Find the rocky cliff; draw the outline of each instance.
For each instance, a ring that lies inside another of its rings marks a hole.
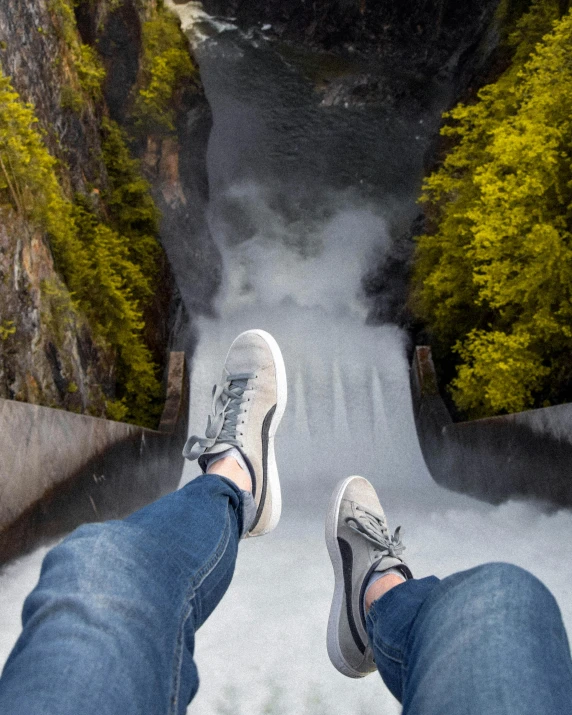
[[[491,22],[499,0],[438,0],[434,2],[418,0],[312,0],[204,0],[203,5],[208,13],[234,18],[243,27],[265,27],[265,32],[282,40],[326,51],[345,52],[353,56],[376,58],[379,62],[418,71],[422,74],[450,72],[460,74],[465,70],[467,60],[475,67],[476,51],[488,31],[494,33]],[[492,35],[489,43],[495,44]],[[179,4],[183,4],[182,0],[174,0]]]
[[[105,410],[105,395],[113,384],[113,356],[97,349],[86,321],[73,309],[68,291],[55,269],[53,257],[46,234],[13,207],[4,204],[1,210],[0,245],[0,316],[4,329],[0,338],[0,396],[102,415]],[[66,91],[79,83],[58,18],[49,2],[38,0],[23,4],[3,3],[0,9],[0,62],[3,73],[11,78],[12,84],[23,100],[33,104],[50,153],[59,160],[59,172],[68,192],[89,193],[89,185],[105,185],[106,178],[102,160],[96,108],[93,102],[87,102],[80,115],[65,105]]]
[[[3,3],[0,9],[0,69],[22,101],[31,103],[46,147],[57,160],[56,174],[66,200],[80,204],[104,226],[137,234],[137,217],[126,222],[118,215],[117,196],[129,207],[134,184],[117,188],[117,177],[110,178],[105,156],[103,124],[108,117],[126,126],[132,139],[131,150],[143,159],[143,171],[153,185],[152,193],[162,212],[161,231],[168,246],[171,234],[183,230],[189,202],[205,200],[206,181],[200,178],[205,149],[199,145],[193,157],[180,151],[182,134],[185,145],[197,124],[205,147],[209,116],[197,78],[184,78],[160,98],[175,120],[168,131],[152,126],[136,126],[134,107],[138,89],[153,70],[145,67],[144,30],[162,7],[156,0],[132,1],[99,0],[74,3],[64,0],[28,0],[24,3]],[[81,305],[57,259],[50,233],[34,216],[33,196],[20,203],[7,191],[0,205],[0,396],[102,416],[124,417],[125,410],[108,410],[127,379],[120,349],[106,336],[102,340],[101,315],[95,320]],[[164,253],[158,253],[154,260],[153,293],[141,303],[145,324],[142,335],[159,371],[164,364],[172,325],[181,309]],[[141,183],[136,188],[137,200],[149,208]],[[194,108],[195,121],[187,122],[187,114]],[[188,51],[183,37],[178,41]]]

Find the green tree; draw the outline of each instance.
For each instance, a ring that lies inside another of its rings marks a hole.
[[[424,198],[433,230],[418,239],[411,306],[426,321],[440,345],[457,353],[458,373],[451,386],[455,403],[472,417],[517,410],[562,399],[572,381],[572,365],[569,358],[572,347],[572,120],[572,14],[554,22],[557,5],[537,0],[519,24],[512,41],[518,43],[514,65],[495,83],[480,90],[478,102],[471,106],[460,105],[447,114],[449,122],[442,132],[458,139],[441,168],[425,181]],[[541,24],[553,26],[531,50],[532,38],[539,38]]]
[[[86,106],[87,100],[96,101],[102,99],[102,88],[106,74],[105,70],[95,49],[86,44],[82,43],[77,28],[74,10],[75,0],[50,0],[49,7],[55,19],[59,34],[68,51],[72,66],[77,76],[74,83],[74,77],[69,77],[69,83],[63,87],[62,96],[62,103],[75,111],[80,112]]]
[[[109,179],[109,188],[103,193],[103,198],[109,211],[114,228],[125,238],[130,260],[141,268],[144,284],[134,290],[139,299],[144,300],[152,293],[152,285],[157,273],[161,249],[157,239],[160,215],[151,195],[151,185],[144,179],[139,161],[131,157],[126,133],[112,120],[104,118],[102,122],[102,152]]]
[[[151,354],[142,337],[144,322],[141,301],[152,296],[152,285],[139,266],[130,258],[129,241],[111,227],[102,223],[87,207],[87,203],[79,198],[74,210],[74,219],[88,262],[87,270],[84,276],[84,289],[77,296],[83,310],[98,334],[117,351],[117,362],[119,402],[122,407],[125,418],[143,425],[154,425],[159,405],[160,388]],[[111,406],[112,411],[118,408],[117,404]]]

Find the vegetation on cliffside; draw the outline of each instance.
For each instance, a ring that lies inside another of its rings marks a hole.
[[[142,25],[142,57],[139,86],[137,90],[132,115],[134,128],[137,133],[145,133],[163,134],[174,132],[175,128],[177,95],[192,83],[196,71],[189,54],[188,43],[180,28],[178,20],[160,2],[150,20]]]
[[[104,123],[104,158],[108,168],[110,185],[107,196],[111,218],[106,220],[97,204],[97,192],[91,197],[77,196],[74,203],[66,197],[57,176],[57,163],[45,147],[32,107],[23,103],[7,78],[0,75],[0,203],[7,204],[47,232],[57,266],[70,292],[75,311],[86,316],[97,338],[117,354],[117,398],[108,402],[108,415],[116,419],[129,419],[141,424],[154,424],[160,388],[151,354],[142,337],[144,304],[153,296],[157,254],[160,250],[156,238],[158,216],[146,182],[142,179],[137,162],[130,158],[122,131],[108,119]]]
[[[560,18],[561,4],[555,0],[535,0],[510,38],[516,52],[511,66],[496,82],[481,89],[474,105],[460,104],[447,114],[443,134],[455,140],[441,167],[426,180],[423,194],[429,231],[418,239],[411,300],[412,309],[429,327],[438,356],[457,371],[449,386],[456,405],[472,418],[572,400],[572,118],[572,14]]]
[[[68,50],[71,63],[75,72],[70,73],[69,83],[64,87],[62,101],[66,106],[79,112],[86,106],[88,100],[97,101],[102,98],[102,88],[106,73],[95,49],[81,41],[77,31],[76,21],[74,11],[74,0],[50,0],[50,7],[55,19],[62,41]]]
[[[20,97],[11,79],[0,72],[0,206],[46,237],[60,278],[44,280],[38,313],[51,353],[62,391],[72,391],[78,376],[64,364],[72,333],[85,329],[86,350],[99,367],[89,378],[102,380],[101,389],[107,396],[105,415],[101,393],[95,400],[89,387],[72,408],[152,427],[157,424],[160,407],[160,338],[163,332],[153,325],[157,312],[166,310],[166,300],[156,298],[162,287],[164,257],[158,239],[160,217],[141,165],[132,152],[145,148],[149,134],[159,138],[174,135],[185,91],[195,87],[197,74],[189,54],[188,43],[175,17],[166,10],[162,0],[138,0],[134,16],[123,0],[46,0],[43,27],[36,28],[42,43],[58,56],[50,76],[58,110],[42,102],[40,114]],[[106,99],[106,66],[113,72],[108,55],[99,54],[99,40],[105,35],[107,23],[128,18],[128,23],[141,22],[139,41],[130,46],[131,61],[140,63],[136,83],[125,91],[125,129],[110,119]],[[79,139],[83,164],[78,164],[74,144],[68,146],[59,134],[61,127]],[[64,399],[45,398],[41,385],[31,397],[46,404],[70,407]],[[11,320],[0,324],[0,341],[11,341],[17,329]],[[22,379],[35,381],[29,370]],[[83,22],[80,36],[76,18]]]

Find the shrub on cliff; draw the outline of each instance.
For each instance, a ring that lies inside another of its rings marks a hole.
[[[149,194],[147,185],[137,173],[137,163],[130,159],[122,134],[113,124],[107,122],[104,149],[110,176],[109,200],[113,223],[109,225],[97,214],[87,198],[79,196],[75,205],[65,196],[57,177],[55,160],[45,147],[32,106],[22,102],[7,78],[0,74],[0,202],[9,205],[47,232],[56,264],[71,293],[75,309],[87,317],[96,335],[105,347],[115,352],[118,381],[118,399],[108,402],[110,417],[152,426],[156,420],[160,387],[151,355],[142,336],[144,303],[152,296],[158,246],[154,233],[157,227],[157,213]],[[120,206],[121,200],[128,195],[130,206]]]
[[[82,43],[78,34],[73,6],[75,0],[50,0],[50,8],[55,18],[61,39],[69,51],[69,57],[77,78],[77,85],[73,81],[73,72],[70,78],[70,83],[63,88],[62,97],[62,104],[79,113],[86,105],[86,100],[99,100],[102,96],[102,88],[106,73],[97,53],[93,48],[86,44]]]
[[[115,229],[126,238],[130,260],[140,267],[148,287],[138,295],[141,300],[148,296],[157,273],[161,250],[157,239],[160,215],[151,195],[151,185],[143,178],[140,162],[132,157],[129,150],[127,135],[118,124],[104,117],[102,121],[102,152],[109,179],[109,186],[102,197],[108,210]]]
[[[141,77],[133,111],[135,130],[141,133],[156,133],[161,134],[170,133],[175,130],[175,123],[177,95],[189,85],[197,72],[190,58],[188,43],[174,15],[165,9],[162,2],[158,2],[158,6],[152,18],[142,26],[142,45],[143,49],[141,71]]]
[[[565,15],[534,47],[532,39],[538,39],[558,15],[558,3],[538,0],[520,22],[512,41],[519,42],[513,66],[495,83],[482,89],[474,106],[459,105],[448,114],[443,133],[458,139],[442,166],[425,183],[423,200],[427,203],[427,215],[432,231],[418,239],[411,303],[415,312],[426,321],[440,346],[457,353],[457,375],[450,386],[455,403],[468,414],[475,417],[524,409],[570,398],[572,381],[572,148],[572,14]]]
[[[9,79],[0,74],[0,195],[5,203],[9,203],[19,212],[25,215],[54,236],[53,248],[55,257],[64,273],[72,273],[74,264],[81,273],[86,269],[78,238],[71,217],[71,205],[64,197],[56,175],[56,161],[49,153],[43,142],[41,133],[32,106],[21,101],[19,96],[13,89]]]
[[[85,199],[79,197],[73,209],[73,219],[88,263],[86,273],[81,277],[86,284],[80,295],[76,290],[75,295],[98,335],[117,351],[116,367],[120,398],[107,406],[111,417],[117,419],[127,419],[139,424],[154,426],[156,422],[160,386],[157,380],[151,354],[142,337],[144,325],[142,304],[153,295],[152,282],[131,256],[131,243],[127,238],[99,220]]]

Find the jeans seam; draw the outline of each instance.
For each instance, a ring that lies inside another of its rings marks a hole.
[[[383,656],[395,662],[403,664],[404,660],[404,650],[388,645],[381,637],[379,640],[379,645],[376,644]],[[377,613],[372,608],[368,614],[368,618],[371,619],[372,626],[375,626],[378,619]]]
[[[212,556],[202,569],[197,572],[190,582],[185,597],[185,601],[188,601],[188,605],[180,622],[177,637],[176,647],[174,655],[175,659],[170,701],[170,707],[169,712],[173,715],[177,714],[179,701],[184,635],[184,627],[193,610],[193,601],[196,591],[204,581],[216,567],[225,552],[230,540],[230,520],[228,511],[227,509],[224,531],[214,551]]]
[[[387,658],[395,662],[399,663],[403,665],[404,661],[404,657],[403,653],[400,649],[396,649],[386,644],[382,641],[378,648],[382,655]]]

